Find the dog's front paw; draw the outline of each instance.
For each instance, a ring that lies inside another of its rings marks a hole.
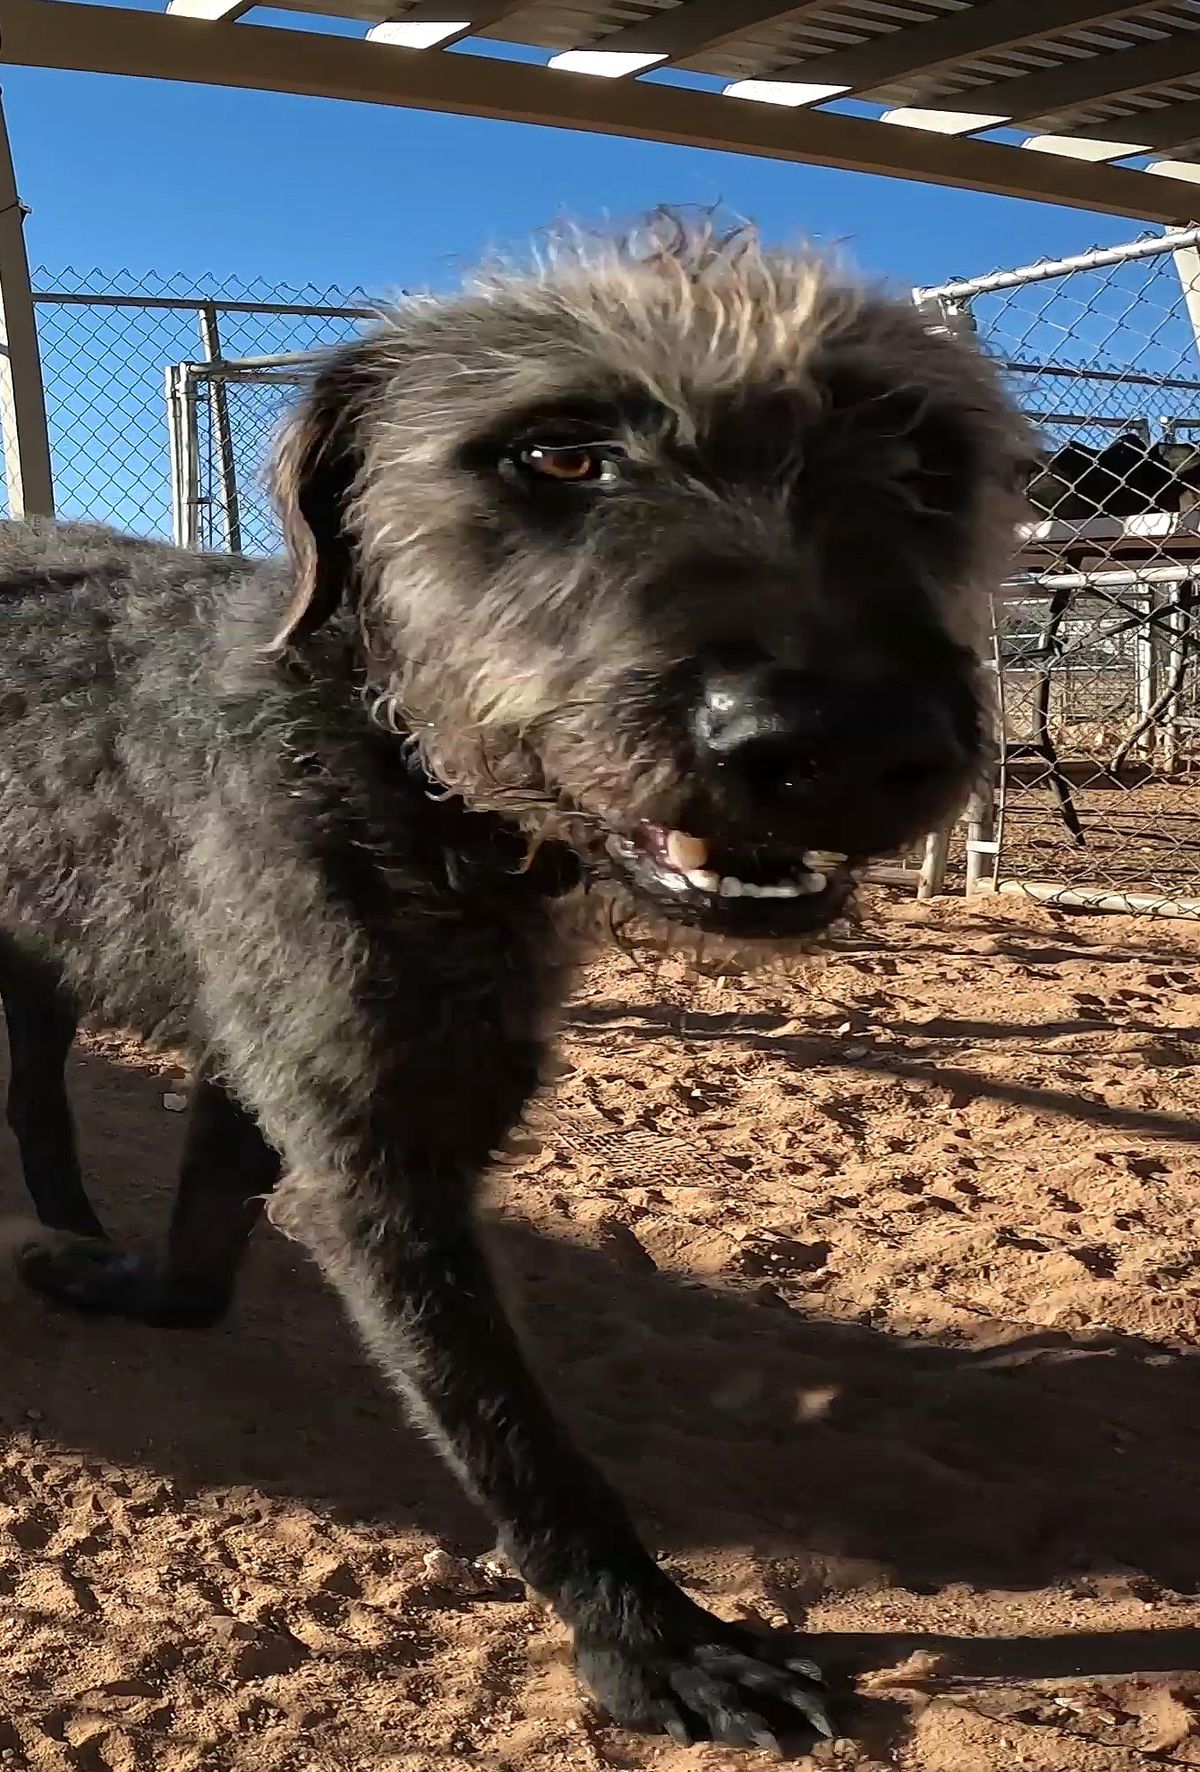
[[[606,1713],[620,1725],[643,1730],[663,1730],[681,1745],[706,1739],[738,1747],[761,1747],[778,1753],[780,1737],[833,1735],[818,1667],[800,1655],[794,1638],[756,1633],[723,1622],[695,1607],[683,1618],[660,1630],[630,1636],[582,1631],[575,1637],[579,1671]]]
[[[16,1255],[20,1273],[35,1290],[55,1304],[90,1313],[124,1317],[156,1327],[206,1327],[222,1316],[228,1300],[203,1290],[165,1287],[153,1262],[125,1252],[105,1239],[55,1235],[42,1240],[33,1239]]]

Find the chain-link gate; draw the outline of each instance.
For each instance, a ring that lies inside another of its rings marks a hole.
[[[1002,362],[1010,390],[1036,423],[1042,454],[1029,488],[1032,521],[1024,527],[1018,574],[997,599],[994,644],[1000,754],[994,792],[976,797],[968,826],[967,882],[1068,904],[1200,916],[1200,676],[1196,653],[1200,563],[1200,229],[918,292],[920,304],[953,326],[973,329],[981,345]]]
[[[264,360],[179,363],[165,371],[171,485],[173,537],[180,546],[265,556],[281,552],[282,536],[270,495],[268,469],[271,451],[288,408],[294,403],[313,361],[312,356],[285,356]]]
[[[212,279],[197,284],[179,277],[54,273],[39,268],[33,277],[58,515],[109,524],[132,533],[163,536],[177,534],[177,488],[164,443],[164,376],[170,366],[192,358],[204,363],[312,351],[351,338],[379,309],[364,292],[309,287],[281,289],[256,282]],[[227,546],[229,532],[201,520],[204,545]],[[260,550],[249,511],[244,535],[251,552]],[[264,528],[262,551],[271,551]]]

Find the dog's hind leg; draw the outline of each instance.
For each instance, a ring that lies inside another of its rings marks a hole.
[[[172,1214],[165,1259],[156,1279],[155,1295],[142,1317],[166,1325],[214,1322],[228,1310],[247,1243],[281,1171],[278,1155],[266,1142],[253,1118],[217,1080],[201,1075],[194,1088],[180,1179]]]
[[[0,940],[0,990],[7,1022],[10,1065],[7,1117],[18,1144],[26,1184],[40,1221],[48,1228],[87,1237],[104,1237],[103,1228],[86,1194],[78,1161],[73,1120],[66,1088],[65,1063],[79,1023],[76,1005],[56,965]]]
[[[182,1165],[164,1260],[160,1262],[129,1256],[110,1243],[96,1240],[61,1241],[47,1247],[29,1247],[21,1259],[22,1272],[39,1291],[57,1301],[84,1310],[123,1315],[162,1327],[202,1327],[217,1321],[228,1309],[246,1245],[268,1194],[278,1180],[279,1162],[250,1115],[218,1081],[202,1073],[194,1087]]]

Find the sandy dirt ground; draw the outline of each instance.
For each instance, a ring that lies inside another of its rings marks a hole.
[[[496,1179],[494,1236],[549,1383],[580,1437],[620,1483],[663,1561],[717,1612],[804,1627],[847,1692],[842,1739],[816,1755],[831,1771],[1124,1772],[1200,1765],[1200,932],[1180,926],[1067,917],[1020,903],[926,911],[894,903],[812,968],[742,981],[608,953],[585,977],[565,1029],[555,1094]],[[628,1737],[591,1716],[572,1677],[560,1627],[513,1582],[459,1576],[490,1544],[484,1526],[394,1411],[298,1250],[267,1229],[255,1245],[236,1317],[214,1333],[173,1334],[57,1316],[10,1286],[0,1304],[0,1766],[48,1772],[438,1772],[457,1765],[497,1772],[710,1772],[751,1766],[751,1756]],[[175,1074],[117,1037],[92,1037],[73,1060],[73,1081],[93,1191],[123,1235],[151,1236],[164,1218],[183,1117],[162,1107]],[[0,1139],[0,1208],[23,1207],[13,1150]]]

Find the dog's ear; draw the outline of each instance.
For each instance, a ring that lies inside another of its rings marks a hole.
[[[278,655],[310,636],[344,603],[356,608],[362,596],[361,570],[347,512],[363,465],[362,428],[369,391],[374,380],[370,340],[337,351],[319,371],[304,402],[286,426],[273,462],[272,489],[294,575],[294,593],[269,650]]]

